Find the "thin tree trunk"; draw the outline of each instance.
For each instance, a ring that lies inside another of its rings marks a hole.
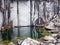
[[[34,25],[32,23],[32,0],[30,0],[30,26]]]
[[[32,0],[30,0],[30,26],[32,26]],[[32,38],[32,27],[30,27],[31,35]]]
[[[9,24],[10,14],[10,0],[8,0],[7,4],[8,2],[8,22]]]
[[[40,25],[39,17],[40,19],[39,15],[40,17],[39,12],[39,1],[37,1],[37,5],[38,11],[38,22]]]
[[[6,23],[6,16],[5,18],[6,14],[6,0],[4,0],[3,4],[4,2],[4,6],[3,17],[3,27]]]
[[[18,25],[17,23],[18,27],[18,38],[20,36],[19,25],[19,0],[17,0],[17,17]]]
[[[44,15],[43,15],[44,27],[46,23],[46,18],[45,9],[46,3],[45,5],[46,2],[44,0],[43,7],[44,5],[43,11]]]
[[[59,6],[59,18],[60,16],[60,0],[58,0]]]
[[[0,9],[1,11],[2,4],[2,0],[0,0]]]

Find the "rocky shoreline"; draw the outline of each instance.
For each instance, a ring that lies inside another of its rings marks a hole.
[[[7,45],[60,45],[60,39],[56,40],[57,41],[51,40],[47,40],[39,41],[32,39],[28,37],[29,38],[27,38],[23,40],[17,39],[15,43],[13,42],[8,43]],[[0,45],[5,45],[7,44],[0,43]]]

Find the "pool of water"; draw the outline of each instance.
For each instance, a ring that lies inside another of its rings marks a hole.
[[[8,39],[14,39],[16,37],[25,38],[29,37],[34,38],[40,38],[41,36],[42,35],[38,32],[37,32],[35,27],[20,27],[18,31],[18,28],[13,28],[13,30],[12,31],[8,31],[3,33],[1,33],[0,32],[1,38],[3,34],[3,38]],[[38,28],[37,30],[39,30]],[[5,37],[4,38],[4,36],[5,36]]]

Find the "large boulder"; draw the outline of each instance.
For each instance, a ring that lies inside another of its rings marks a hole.
[[[40,42],[37,41],[30,38],[28,38],[24,40],[21,45],[40,45]]]

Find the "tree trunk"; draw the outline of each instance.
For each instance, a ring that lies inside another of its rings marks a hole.
[[[18,38],[20,36],[19,25],[19,21],[20,23],[19,18],[19,0],[17,0],[17,19],[18,25],[17,23],[18,27]]]

